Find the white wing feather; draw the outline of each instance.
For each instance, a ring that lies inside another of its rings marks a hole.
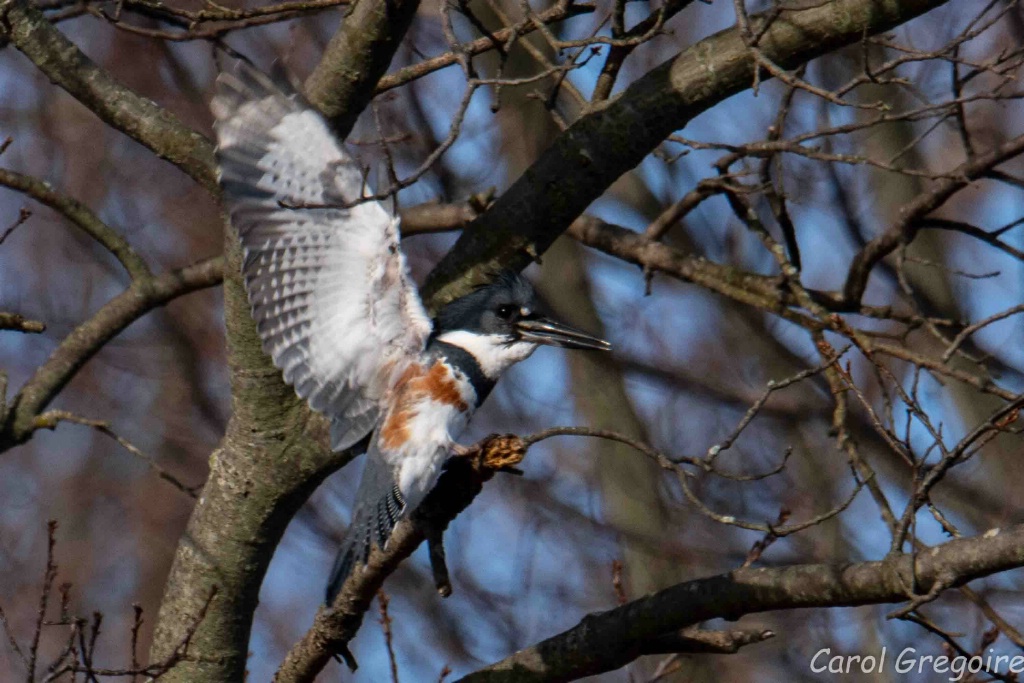
[[[368,200],[343,209],[368,194],[359,168],[333,135],[324,119],[291,89],[240,61],[234,73],[221,73],[211,107],[216,118],[220,180],[233,225],[238,230],[245,253],[243,272],[252,310],[264,348],[302,399],[332,419],[332,446],[338,450],[352,446],[372,430],[378,420],[380,400],[396,375],[421,354],[432,327],[408,273],[399,244],[398,225],[378,201]],[[327,205],[340,208],[294,208]]]

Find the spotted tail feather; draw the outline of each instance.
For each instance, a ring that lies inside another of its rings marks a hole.
[[[357,494],[351,523],[336,556],[326,591],[326,604],[331,605],[347,578],[358,566],[365,565],[373,545],[384,549],[392,532],[407,510],[406,501],[395,480],[395,472],[374,447],[367,454],[367,462]]]

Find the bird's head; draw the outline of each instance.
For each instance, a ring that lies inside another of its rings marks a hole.
[[[529,282],[516,273],[510,271],[501,274],[495,281],[451,302],[440,310],[435,321],[435,335],[438,340],[464,349],[475,357],[485,374],[494,379],[513,364],[526,358],[541,344],[573,349],[610,350],[612,345],[605,341],[547,317],[540,310],[535,292]]]

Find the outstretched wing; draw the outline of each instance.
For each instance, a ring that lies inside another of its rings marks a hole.
[[[238,230],[245,253],[242,273],[263,346],[301,398],[332,419],[332,447],[339,450],[351,446],[371,431],[378,418],[380,401],[392,378],[421,353],[432,328],[414,285],[410,280],[399,244],[398,223],[377,200],[355,203],[368,195],[360,169],[331,132],[326,121],[290,88],[240,60],[233,71],[220,74],[211,107],[216,119],[220,181],[233,226]]]

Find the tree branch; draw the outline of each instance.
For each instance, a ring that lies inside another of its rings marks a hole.
[[[792,295],[783,288],[779,277],[748,272],[730,265],[718,263],[660,242],[651,236],[651,230],[659,227],[661,216],[642,234],[608,222],[589,214],[584,214],[571,223],[566,234],[584,245],[621,260],[641,267],[646,272],[658,272],[686,282],[690,282],[733,300],[783,317],[812,329],[823,324],[789,309],[797,304]],[[402,209],[400,230],[403,238],[415,235],[463,230],[492,203],[490,193],[481,193],[464,202],[448,204],[426,203]],[[916,325],[920,321],[912,312],[900,312],[888,306],[870,306],[861,304],[855,312],[868,317],[883,318]],[[840,292],[807,290],[816,302],[830,311],[845,311],[847,307]]]
[[[405,67],[382,78],[377,87],[377,94],[393,89],[441,69],[458,64],[461,56],[471,57],[505,45],[514,38],[525,36],[543,26],[559,22],[572,17],[593,12],[595,8],[593,4],[578,3],[568,0],[560,0],[557,4],[538,14],[534,17],[506,27],[459,46],[458,52],[452,51]]]
[[[836,607],[903,602],[916,596],[906,594],[909,587],[924,595],[936,584],[954,587],[991,574],[1024,566],[1024,524],[1003,531],[993,530],[981,536],[950,541],[918,555],[900,554],[879,561],[842,565],[812,564],[783,567],[738,569],[722,575],[685,582],[606,612],[586,616],[576,627],[520,651],[502,661],[463,677],[458,683],[561,683],[619,668],[643,654],[664,634],[713,618],[737,619],[743,615],[773,610],[818,607]]]
[[[53,26],[45,16],[27,0],[0,0],[0,43],[8,39],[54,83],[64,89],[108,124],[150,149],[159,157],[173,163],[213,194],[218,194],[212,144],[204,136],[190,129],[166,109],[117,82],[107,71],[99,67]]]
[[[0,330],[12,330],[22,332],[35,334],[42,333],[46,328],[43,322],[24,318],[23,315],[4,312],[0,312]]]
[[[244,680],[252,621],[264,575],[287,524],[322,480],[351,460],[351,452],[336,453],[329,450],[326,419],[299,399],[263,350],[241,280],[241,249],[236,231],[228,224],[225,230],[225,322],[232,392],[232,412],[224,438],[211,460],[210,474],[177,549],[155,627],[151,658],[160,661],[173,648],[202,606],[200,599],[214,585],[219,590],[190,646],[195,658],[178,665],[162,679],[170,683],[219,683]],[[370,98],[415,12],[419,0],[357,0],[307,83],[307,97],[334,123],[337,133],[343,138]]]
[[[435,487],[411,517],[400,522],[389,539],[386,551],[374,546],[366,565],[349,576],[330,609],[321,608],[308,632],[290,651],[274,678],[274,683],[311,683],[326,664],[337,652],[355,666],[346,646],[360,628],[364,614],[386,578],[428,537],[439,538],[450,522],[470,504],[497,470],[504,469],[520,461],[525,452],[525,443],[511,436],[518,448],[509,458],[509,437],[491,436],[479,445],[479,457],[452,458]]]
[[[0,429],[0,452],[25,441],[37,427],[33,422],[74,375],[102,346],[132,323],[153,309],[185,294],[220,283],[223,270],[223,259],[212,258],[157,276],[137,279],[122,293],[110,301],[63,339],[44,364],[40,366],[16,395]]]
[[[289,521],[324,478],[350,460],[350,453],[332,453],[327,442],[328,420],[308,408],[262,350],[240,275],[241,249],[234,229],[228,228],[225,240],[224,312],[231,383],[232,411],[225,435],[211,457],[209,475],[178,546],[162,598],[149,659],[160,662],[170,654],[203,606],[203,599],[215,586],[218,590],[192,640],[189,659],[178,664],[160,679],[169,683],[219,683],[244,680],[253,613],[258,602],[259,589],[272,556]]]
[[[860,250],[851,263],[843,290],[844,305],[853,308],[858,306],[866,288],[871,271],[880,260],[892,252],[901,244],[908,244],[924,224],[924,219],[953,195],[990,171],[996,166],[1024,152],[1024,135],[1006,141],[983,154],[972,157],[959,166],[946,178],[937,181],[929,190],[918,195],[912,202],[901,208],[899,219],[883,233],[870,241]]]
[[[419,0],[356,0],[327,47],[320,61],[305,83],[305,92],[310,101],[330,120],[340,139],[346,138],[360,113],[366,108],[375,93],[375,87],[387,69],[419,6]]]
[[[123,237],[96,216],[90,209],[73,198],[59,193],[43,181],[33,177],[4,169],[0,169],[0,185],[16,190],[57,211],[108,250],[122,265],[133,280],[153,276],[145,262]]]
[[[486,213],[470,227],[432,273],[423,293],[433,308],[466,292],[472,283],[490,278],[500,268],[523,268],[546,249],[592,201],[596,200],[615,179],[636,165],[673,131],[684,127],[690,119],[728,97],[752,86],[755,78],[755,59],[735,26],[696,43],[634,82],[620,95],[599,106],[568,128]],[[869,35],[889,29],[941,4],[946,0],[837,0],[808,7],[752,16],[749,25],[761,36],[758,47],[762,55],[789,69]]]

